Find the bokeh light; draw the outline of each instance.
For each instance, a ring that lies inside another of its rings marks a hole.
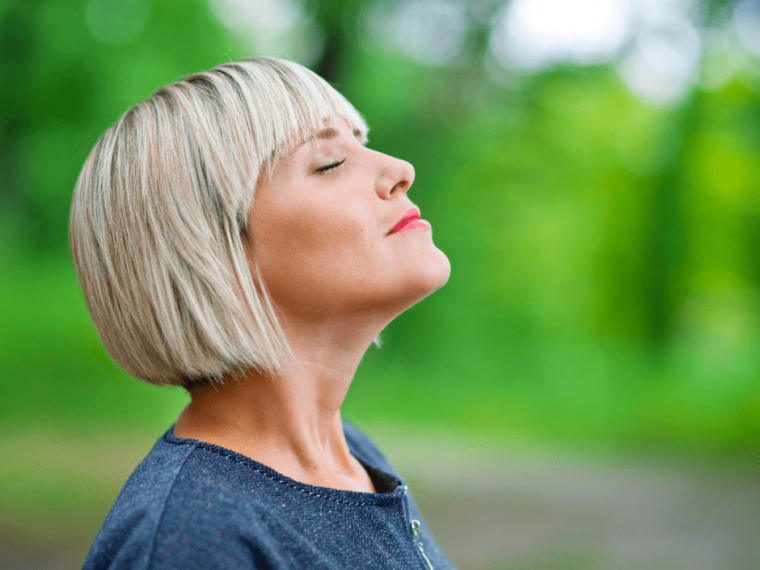
[[[584,64],[607,62],[616,54],[628,38],[632,24],[631,6],[628,0],[581,0],[570,2],[559,0],[515,0],[506,4],[497,22],[497,34],[493,46],[496,56],[507,66],[533,69],[545,67],[558,63],[569,62]]]
[[[89,30],[95,39],[106,45],[125,45],[135,40],[147,24],[150,13],[150,3],[146,0],[90,0],[85,11],[85,15]]]

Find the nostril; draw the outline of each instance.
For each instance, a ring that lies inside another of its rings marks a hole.
[[[405,180],[402,180],[395,184],[391,190],[390,193],[392,196],[396,191],[405,192],[408,190],[409,186],[409,182]]]

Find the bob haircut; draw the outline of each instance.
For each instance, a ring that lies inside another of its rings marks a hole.
[[[358,137],[366,142],[367,124],[350,103],[318,75],[297,64],[279,59],[255,58],[219,65],[206,72],[193,74],[159,89],[148,100],[135,105],[101,136],[90,153],[76,182],[70,217],[70,243],[77,274],[93,321],[109,355],[129,373],[152,384],[181,385],[220,381],[252,369],[280,372],[292,355],[253,255],[249,217],[258,183],[296,143],[311,139],[324,122],[344,117]]]

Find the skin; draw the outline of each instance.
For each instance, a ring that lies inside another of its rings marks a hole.
[[[389,234],[394,225],[413,205],[406,194],[415,178],[411,164],[370,149],[358,141],[347,122],[340,120],[329,124],[312,140],[297,147],[276,165],[270,180],[260,184],[251,214],[253,253],[267,287],[280,314],[286,337],[297,359],[275,377],[253,371],[220,387],[200,387],[191,392],[191,401],[175,424],[175,434],[219,445],[252,458],[297,481],[315,486],[362,492],[376,492],[363,466],[350,453],[342,430],[340,409],[362,357],[377,334],[396,316],[446,283],[450,272],[449,260],[433,243],[430,227]]]

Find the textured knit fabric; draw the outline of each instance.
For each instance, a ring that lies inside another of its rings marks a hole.
[[[165,433],[127,481],[93,543],[82,570],[119,569],[159,570],[228,569],[308,570],[357,569],[429,569],[427,559],[434,570],[450,570],[455,568],[436,544],[404,482],[370,438],[344,420],[343,427],[350,452],[364,465],[378,493],[362,493],[311,486],[291,479],[256,461],[218,446],[174,436],[171,429]]]

